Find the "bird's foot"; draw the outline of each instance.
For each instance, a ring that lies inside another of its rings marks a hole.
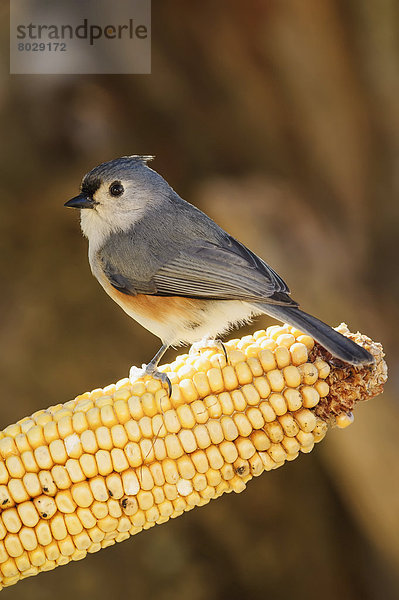
[[[189,355],[198,354],[203,350],[208,349],[216,349],[222,352],[227,362],[228,362],[228,358],[226,348],[222,341],[218,339],[210,338],[205,338],[193,344],[192,345],[189,351]]]
[[[166,373],[162,372],[158,368],[155,364],[150,362],[150,363],[142,365],[142,369],[135,366],[132,366],[129,372],[129,379],[133,381],[146,376],[149,376],[160,381],[168,386],[168,394],[171,398],[172,390],[172,385],[170,380]]]

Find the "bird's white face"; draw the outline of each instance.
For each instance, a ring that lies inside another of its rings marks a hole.
[[[99,181],[92,185],[92,189],[83,182],[82,187],[82,194],[87,194],[93,202],[91,208],[81,208],[81,226],[83,234],[88,238],[91,249],[94,251],[100,247],[105,239],[112,233],[116,231],[126,231],[140,219],[144,211],[147,200],[147,194],[131,180],[112,179]]]

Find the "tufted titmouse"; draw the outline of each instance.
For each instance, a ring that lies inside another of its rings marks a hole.
[[[290,298],[288,286],[270,266],[222,229],[204,213],[181,198],[160,175],[148,166],[149,156],[126,156],[101,164],[84,176],[80,195],[66,202],[65,206],[81,209],[81,226],[83,233],[89,240],[89,260],[92,272],[112,299],[120,305],[126,313],[163,340],[162,347],[147,366],[145,372],[169,384],[167,376],[156,369],[161,358],[169,346],[197,342],[203,337],[215,338],[234,326],[248,322],[264,312],[309,334],[337,358],[354,365],[370,364],[374,361],[371,354],[318,319],[300,310],[297,303]]]

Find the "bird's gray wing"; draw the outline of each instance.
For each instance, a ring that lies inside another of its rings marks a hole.
[[[117,262],[112,255],[108,255],[104,250],[99,257],[102,264],[102,270],[109,282],[115,289],[124,294],[134,296],[138,294],[157,295],[157,290],[155,282],[151,279],[146,282],[138,280],[134,275],[127,272],[129,265],[125,263],[123,267]]]
[[[113,287],[126,294],[148,294],[162,296],[179,296],[203,299],[236,300],[267,300],[272,303],[296,305],[288,295],[290,291],[285,283],[274,270],[242,244],[227,234],[223,239],[213,242],[197,239],[180,246],[174,255],[160,262],[149,276],[138,278],[133,269],[128,269],[129,257],[125,256],[123,261],[119,260],[117,265],[111,253],[102,254],[103,270]],[[133,267],[134,258],[132,254],[130,261]]]
[[[294,303],[287,295],[290,291],[285,283],[274,270],[242,244],[230,236],[226,236],[222,244],[200,240],[196,240],[180,251],[178,255],[159,269],[153,279],[159,294],[188,296],[198,298],[237,300],[256,300],[268,298],[277,302]]]

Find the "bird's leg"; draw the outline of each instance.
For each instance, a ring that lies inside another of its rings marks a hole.
[[[211,349],[215,348],[223,352],[227,363],[228,359],[227,352],[225,346],[221,340],[213,338],[209,338],[205,337],[198,342],[194,343],[189,350],[189,354],[195,354],[200,352],[205,349]]]
[[[167,344],[163,344],[159,350],[148,364],[143,364],[141,369],[135,366],[132,366],[129,373],[129,379],[136,379],[148,375],[156,379],[160,380],[164,384],[168,385],[169,398],[172,393],[172,386],[169,378],[166,373],[162,372],[158,369],[158,365],[162,357],[166,352],[170,346]]]

